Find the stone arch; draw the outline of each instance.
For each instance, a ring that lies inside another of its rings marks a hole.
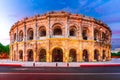
[[[69,36],[76,36],[77,34],[77,30],[76,26],[70,26],[69,31]]]
[[[57,23],[53,25],[52,29],[53,35],[63,35],[63,29],[61,24],[59,23]]]
[[[84,40],[88,40],[89,33],[89,29],[87,27],[83,27],[82,30],[82,37]]]
[[[83,61],[88,62],[89,61],[89,57],[88,50],[86,49],[83,50],[83,56],[82,54]]]
[[[19,50],[19,58],[22,62],[23,60],[23,51],[21,50]]]
[[[23,41],[23,32],[22,29],[19,33],[19,41]]]
[[[95,49],[94,52],[94,60],[99,61],[99,57],[100,53],[99,55],[99,50]]]
[[[69,61],[72,62],[76,62],[77,61],[77,57],[76,50],[74,49],[70,49],[69,52]]]
[[[106,55],[105,52],[106,54],[105,50],[103,50],[102,55],[102,59],[105,60],[106,59]]]
[[[16,33],[14,33],[14,41],[16,41]]]
[[[33,56],[34,54],[32,49],[28,49],[30,50],[27,50],[27,55],[28,61],[33,61]]]
[[[29,40],[33,40],[34,36],[34,32],[32,28],[29,28],[27,31],[27,39]]]
[[[62,48],[57,48],[57,47],[53,49],[52,52],[52,62],[63,62],[63,52]]]
[[[100,34],[99,30],[95,29],[94,30],[94,40],[98,41],[100,38]]]
[[[46,27],[45,26],[41,26],[39,29],[38,33],[39,32],[38,36],[39,35],[41,37],[47,36],[46,35]]]
[[[42,62],[46,62],[46,49],[42,49],[44,48],[40,49],[39,53],[38,57],[39,55],[39,61]]]

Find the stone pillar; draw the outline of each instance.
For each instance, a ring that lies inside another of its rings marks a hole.
[[[82,48],[79,52],[79,61],[82,62],[83,62],[83,52]]]
[[[35,44],[34,42],[35,46],[34,57],[34,62],[38,61],[37,60],[37,51],[38,53],[37,44],[37,29],[38,31],[37,26],[38,28],[37,23],[37,15],[35,18],[35,31],[34,29],[35,33],[34,31],[35,35],[34,33]]]
[[[24,28],[23,35],[24,33],[23,38],[24,43],[23,52],[23,61],[27,61],[27,57],[26,44],[26,21],[24,19]]]
[[[69,20],[67,15],[66,19],[66,23],[65,30],[65,38],[68,38],[69,34],[69,25],[68,24]]]
[[[35,48],[33,51],[33,61],[36,62],[37,57],[36,50]]]
[[[50,53],[47,49],[46,54],[46,62],[50,62]]]
[[[11,43],[10,48],[10,57],[9,55],[11,61],[12,59],[13,61],[13,46],[12,48],[13,45]]]
[[[18,35],[18,26],[17,24],[17,28],[16,37],[16,42],[20,41],[19,40]]]
[[[92,42],[90,43],[91,47],[90,49],[89,47],[89,59],[90,63],[92,61],[94,61],[94,42]]]
[[[92,21],[91,28],[91,36],[90,34],[91,38],[89,39],[94,40],[94,23]]]
[[[79,25],[79,29],[78,27],[79,31],[77,32],[79,32],[78,37],[81,41],[82,39],[82,21],[80,21]]]
[[[63,56],[63,60],[65,61],[62,62],[69,62],[69,50],[67,49],[65,49],[63,53],[64,54],[66,55]]]
[[[49,39],[52,35],[51,30],[50,20],[50,16],[48,16],[48,26],[47,30],[48,28],[47,32],[47,36]]]
[[[102,60],[103,52],[101,48],[99,51],[99,61],[103,61],[103,58]]]
[[[50,51],[49,56],[49,62],[52,62],[52,51]]]

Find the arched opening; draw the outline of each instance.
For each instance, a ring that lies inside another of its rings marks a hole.
[[[62,30],[60,26],[56,26],[53,30],[53,35],[62,35]]]
[[[86,40],[88,39],[87,30],[88,29],[83,29],[82,34],[83,39]]]
[[[19,52],[19,58],[22,62],[23,58],[23,51],[21,49]]]
[[[105,50],[103,50],[102,60],[103,59],[104,61],[106,57],[105,53]]]
[[[88,52],[87,50],[83,50],[83,61],[88,62],[89,61],[89,57]]]
[[[102,33],[102,42],[105,43],[106,41],[106,37],[107,37],[105,33],[103,31]]]
[[[42,37],[46,36],[46,30],[44,26],[42,26],[41,28],[40,26],[39,32],[39,36]]]
[[[99,61],[99,51],[98,50],[94,50],[94,60]]]
[[[23,41],[23,32],[22,29],[19,33],[19,41]]]
[[[53,48],[52,55],[52,62],[63,62],[63,52],[61,48],[55,48],[54,50]]]
[[[76,27],[72,26],[74,27],[70,27],[69,34],[71,36],[76,36]]]
[[[28,40],[33,40],[33,29],[31,28],[30,29],[29,28],[27,32]]]
[[[77,60],[76,54],[76,50],[75,49],[71,49],[69,52],[69,61],[72,62],[76,62]]]
[[[33,50],[31,49],[29,50],[28,51],[28,61],[33,61]]]
[[[95,29],[94,32],[94,40],[98,40],[98,34],[99,36],[98,30]]]
[[[14,41],[16,41],[16,32],[14,35]]]
[[[42,62],[46,62],[46,50],[45,49],[41,49],[39,55],[39,61]]]

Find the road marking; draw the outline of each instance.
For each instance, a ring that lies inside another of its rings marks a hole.
[[[37,69],[31,68],[32,69],[28,68],[14,68],[11,70],[29,70],[27,71],[36,70],[45,70],[42,68],[35,68]]]
[[[4,75],[120,75],[120,73],[0,73],[1,76],[1,74]]]

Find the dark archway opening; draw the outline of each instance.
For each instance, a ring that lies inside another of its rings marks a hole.
[[[55,48],[52,52],[52,62],[63,62],[63,52],[61,48]]]
[[[72,49],[71,49],[69,53],[69,61],[72,62],[76,62],[77,60],[76,54],[76,50]]]
[[[28,38],[28,40],[33,40],[33,35],[34,37],[33,33],[33,29],[29,29],[27,34]]]
[[[94,52],[94,60],[99,61],[99,52],[100,51],[96,50]]]
[[[62,35],[62,29],[59,27],[58,27],[54,29],[53,34],[54,35]]]
[[[23,60],[23,51],[21,51],[23,50],[19,51],[19,59],[22,60]]]
[[[105,53],[105,50],[103,50],[102,60],[103,59],[104,61],[106,57]]]
[[[86,40],[88,39],[87,34],[87,30],[83,30],[82,35],[83,39]]]
[[[34,51],[30,50],[28,52],[28,61],[33,61],[33,52]]]
[[[74,29],[71,29],[69,34],[71,35],[69,36],[76,36],[75,31]]]
[[[40,37],[42,37],[46,36],[46,30],[42,29],[40,32]]]
[[[46,50],[45,49],[41,49],[39,55],[39,61],[42,62],[46,62]]]
[[[83,50],[83,60],[86,62],[90,61],[89,60],[89,56],[87,50]]]

